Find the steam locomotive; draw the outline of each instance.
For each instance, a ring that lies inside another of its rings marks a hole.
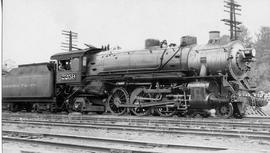
[[[251,63],[255,61],[255,50],[251,48],[247,48],[239,41],[233,41],[221,45],[218,31],[211,31],[208,44],[198,46],[196,37],[188,36],[181,37],[181,42],[179,46],[172,44],[168,45],[166,41],[161,42],[154,39],[148,39],[145,43],[145,49],[139,50],[107,50],[91,46],[86,49],[80,49],[68,52],[59,53],[50,57],[53,62],[22,65],[10,71],[7,75],[3,76],[3,103],[8,110],[15,111],[24,109],[28,111],[62,111],[93,112],[102,113],[106,111],[119,115],[130,113],[140,116],[150,115],[155,113],[161,116],[171,116],[177,113],[183,115],[196,111],[203,112],[206,110],[215,109],[217,114],[222,117],[240,117],[244,115],[247,106],[253,106],[260,107],[265,106],[267,102],[251,95],[255,90],[249,86],[247,78],[247,72],[250,71]]]

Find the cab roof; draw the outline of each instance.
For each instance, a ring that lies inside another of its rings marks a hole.
[[[101,49],[97,48],[86,48],[88,49],[77,50],[66,52],[59,53],[52,55],[50,59],[53,60],[64,60],[69,59],[75,57],[81,57],[88,54],[94,54],[99,52],[102,51]]]

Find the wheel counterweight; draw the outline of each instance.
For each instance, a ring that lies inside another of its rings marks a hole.
[[[150,94],[148,94],[144,92],[144,88],[143,87],[139,87],[134,90],[133,91],[131,95],[130,100],[131,104],[135,104],[138,105],[146,103],[151,102],[151,100],[143,100],[138,98],[151,98]],[[145,116],[150,114],[151,112],[151,107],[134,107],[136,108],[132,108],[131,110],[135,115],[140,116]]]

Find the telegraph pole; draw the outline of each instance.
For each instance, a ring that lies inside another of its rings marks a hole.
[[[78,45],[74,44],[74,41],[78,38],[78,34],[74,32],[70,31],[62,30],[62,35],[64,35],[66,39],[65,42],[60,43],[62,44],[61,48],[62,46],[62,50],[68,51],[72,51],[73,48],[76,48],[77,50],[77,46]]]
[[[238,38],[238,32],[241,32],[239,26],[242,23],[236,20],[236,15],[242,15],[238,12],[235,11],[241,11],[240,7],[242,6],[238,4],[234,1],[236,0],[227,0],[229,1],[224,1],[225,3],[224,7],[230,10],[224,10],[224,11],[229,13],[230,15],[230,19],[226,19],[220,20],[226,23],[224,24],[227,25],[230,27],[230,39],[233,40],[237,40]]]

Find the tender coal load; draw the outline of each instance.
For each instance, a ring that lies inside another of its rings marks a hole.
[[[145,42],[145,49],[148,49],[154,47],[160,47],[160,41],[156,39],[146,39]]]

